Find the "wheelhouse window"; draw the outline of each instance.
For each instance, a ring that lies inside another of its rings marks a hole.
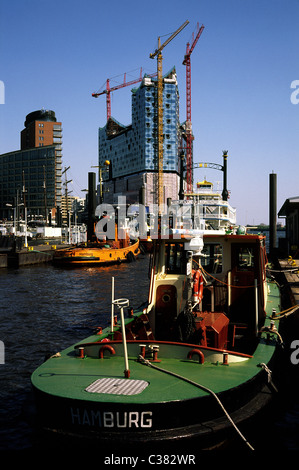
[[[201,263],[204,269],[209,273],[221,273],[222,271],[222,258],[223,248],[221,244],[207,244],[205,243],[203,248],[202,253]]]
[[[237,269],[240,271],[244,271],[253,270],[254,268],[254,248],[252,247],[239,247],[237,258]]]
[[[167,243],[165,246],[165,268],[167,273],[176,274],[184,274],[186,270],[185,262],[184,247],[183,243]]]

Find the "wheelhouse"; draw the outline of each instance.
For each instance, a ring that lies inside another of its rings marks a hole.
[[[158,340],[194,342],[206,346],[234,349],[239,348],[247,353],[246,344],[252,344],[252,338],[263,324],[265,319],[265,304],[267,299],[266,276],[266,254],[264,237],[257,235],[202,235],[195,238],[156,240],[150,268],[151,279],[147,312],[154,336]],[[198,276],[201,286],[196,286]]]

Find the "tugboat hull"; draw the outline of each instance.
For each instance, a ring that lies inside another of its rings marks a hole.
[[[75,436],[98,440],[103,443],[124,444],[129,445],[141,443],[152,443],[172,441],[183,442],[193,439],[197,440],[199,446],[203,449],[221,442],[229,437],[238,436],[231,422],[213,400],[192,400],[185,402],[167,404],[163,403],[159,404],[129,406],[83,403],[76,401],[71,402],[66,399],[57,399],[38,392],[36,396],[37,409],[39,413],[39,422],[44,430],[50,431],[67,436]],[[242,406],[230,412],[229,416],[236,426],[245,426],[262,410],[273,400],[273,394],[265,384],[253,397]],[[245,391],[238,390],[238,394],[244,395]],[[197,411],[198,407],[202,411]]]

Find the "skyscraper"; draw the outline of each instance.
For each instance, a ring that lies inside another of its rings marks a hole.
[[[35,111],[27,115],[24,125],[25,127],[21,132],[21,150],[29,149],[29,148],[46,146],[55,144],[56,148],[56,154],[58,158],[61,157],[62,133],[62,127],[61,122],[57,122],[54,111],[41,109],[43,110]]]

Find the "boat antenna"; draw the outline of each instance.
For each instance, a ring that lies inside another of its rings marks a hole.
[[[229,200],[228,199],[227,180],[227,156],[228,152],[227,150],[223,150],[223,184],[222,199],[225,201]]]

